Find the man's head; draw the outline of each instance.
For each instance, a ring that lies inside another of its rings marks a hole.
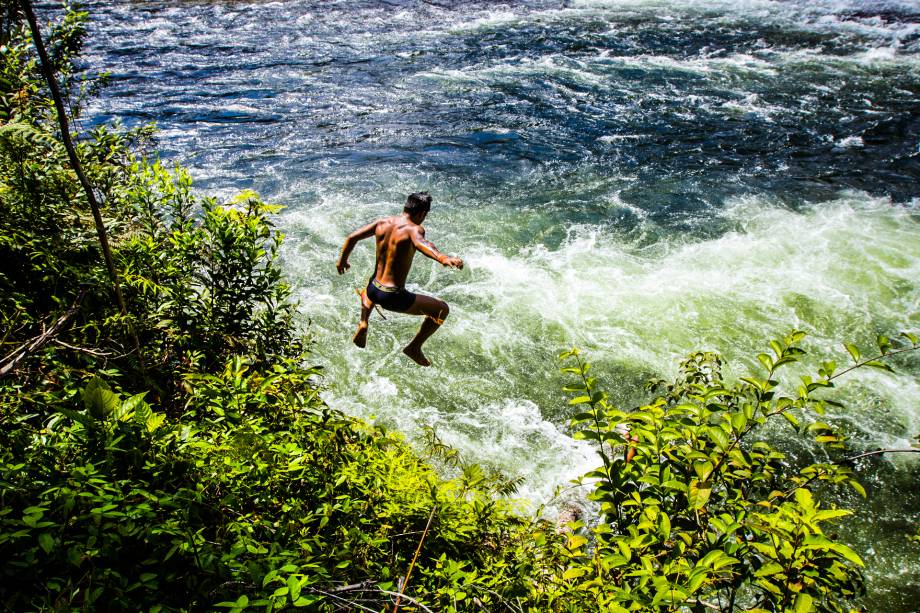
[[[432,198],[428,192],[417,192],[409,195],[404,208],[404,212],[414,219],[422,219],[426,216],[430,209]]]

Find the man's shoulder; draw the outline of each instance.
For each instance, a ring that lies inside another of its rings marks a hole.
[[[387,228],[394,225],[395,221],[394,217],[383,217],[378,219],[374,223],[376,224],[378,231],[382,228]]]

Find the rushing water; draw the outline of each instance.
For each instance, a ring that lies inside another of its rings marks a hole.
[[[808,351],[845,363],[841,340],[869,343],[877,333],[920,328],[920,198],[920,3],[807,0],[662,0],[491,2],[424,0],[237,2],[150,1],[93,3],[88,66],[111,72],[112,83],[91,109],[92,123],[118,118],[130,125],[156,121],[162,155],[191,167],[200,189],[225,196],[246,187],[288,207],[278,222],[288,236],[284,261],[316,340],[316,359],[327,367],[328,404],[416,435],[428,424],[466,456],[527,479],[520,493],[534,503],[552,503],[555,489],[594,464],[590,448],[569,438],[556,353],[572,345],[582,347],[615,399],[626,406],[642,401],[641,382],[653,375],[674,375],[680,356],[700,348],[721,351],[741,372],[768,340],[795,327],[809,331]],[[333,265],[345,233],[374,218],[399,211],[407,193],[424,188],[434,195],[427,234],[443,250],[466,259],[465,271],[447,271],[420,257],[409,287],[444,297],[453,307],[448,322],[427,345],[434,368],[419,370],[399,353],[420,322],[405,316],[373,318],[368,349],[360,351],[349,343],[359,311],[354,291],[372,270],[371,245],[358,246],[348,276],[337,277]],[[870,493],[868,504],[843,494],[839,501],[860,510],[845,535],[868,561],[871,611],[918,611],[920,563],[905,534],[918,524],[920,468],[914,457],[901,455],[860,464]],[[855,449],[908,445],[920,431],[920,361],[911,356],[899,362],[900,374],[858,373],[840,390],[849,408],[831,417],[849,432]],[[786,439],[790,454],[812,453]]]

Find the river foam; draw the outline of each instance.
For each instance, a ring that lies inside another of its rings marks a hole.
[[[304,312],[323,341],[322,357],[330,362],[330,404],[364,417],[378,419],[412,435],[422,425],[436,426],[466,456],[526,478],[529,496],[540,503],[586,465],[582,447],[566,441],[564,400],[554,354],[571,345],[580,346],[591,359],[607,367],[605,386],[623,403],[637,401],[639,385],[646,375],[673,375],[680,358],[694,349],[712,349],[734,361],[736,371],[755,367],[754,354],[764,348],[765,341],[795,328],[809,332],[808,348],[818,356],[846,361],[842,341],[871,342],[876,332],[915,328],[918,324],[920,254],[914,210],[856,193],[796,211],[778,206],[766,196],[739,197],[722,212],[730,229],[716,239],[700,241],[678,236],[647,246],[625,240],[615,229],[596,225],[573,225],[555,250],[538,242],[503,250],[482,241],[478,223],[432,221],[429,236],[450,235],[442,247],[467,259],[463,272],[444,271],[425,260],[417,262],[409,288],[438,295],[451,303],[451,318],[428,345],[435,369],[420,372],[399,353],[419,322],[414,318],[392,314],[386,322],[374,317],[367,351],[349,346],[357,311],[352,278],[330,280],[316,269],[313,244],[285,255],[304,298]],[[896,375],[865,373],[852,376],[853,434],[866,446],[899,444],[920,427],[919,392],[914,374]],[[336,206],[315,208],[308,217],[293,212],[285,225],[331,246],[350,229],[339,222]],[[371,255],[358,250],[353,259],[356,280],[368,273]],[[873,389],[873,399],[864,398],[864,389]],[[530,441],[522,446],[507,441]]]

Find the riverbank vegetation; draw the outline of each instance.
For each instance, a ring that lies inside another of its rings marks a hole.
[[[518,512],[510,500],[516,481],[458,456],[432,435],[427,446],[413,450],[396,434],[340,414],[321,401],[322,369],[311,359],[309,331],[299,328],[291,295],[276,257],[283,237],[271,222],[277,208],[248,191],[225,203],[197,194],[183,168],[167,168],[151,157],[153,130],[105,126],[77,136],[77,154],[100,202],[126,309],[120,309],[87,198],[66,155],[54,107],[27,28],[15,4],[5,3],[0,82],[0,465],[0,606],[4,610],[192,610],[451,611],[846,611],[859,603],[863,561],[834,537],[833,528],[851,512],[823,502],[829,487],[862,488],[847,461],[796,465],[767,443],[763,431],[778,420],[827,448],[829,457],[845,461],[844,437],[819,419],[839,369],[830,363],[790,387],[776,375],[801,360],[801,332],[771,343],[772,355],[760,354],[763,371],[728,383],[718,356],[704,352],[687,358],[676,381],[653,383],[650,403],[631,412],[613,408],[578,352],[565,353],[575,436],[596,442],[602,467],[585,476],[584,485],[599,512],[561,528]],[[66,9],[49,32],[50,57],[73,120],[98,83],[85,80],[77,67],[87,14]],[[879,356],[918,346],[909,334],[899,343],[879,338]],[[865,360],[852,348],[855,365],[887,369],[882,360]]]

